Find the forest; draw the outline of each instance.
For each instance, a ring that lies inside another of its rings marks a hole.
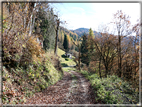
[[[122,10],[119,10],[113,15],[114,19],[111,23],[116,27],[115,34],[114,32],[110,33],[109,25],[105,25],[101,27],[99,32],[91,30],[93,28],[73,30],[69,30],[60,25],[67,22],[60,20],[58,14],[55,14],[54,10],[49,3],[35,2],[2,2],[2,68],[2,105],[11,104],[139,104],[140,100],[140,80],[141,75],[140,71],[141,67],[141,53],[142,55],[140,40],[142,40],[140,30],[141,26],[140,19],[133,25],[131,25],[130,18],[127,14],[124,14]],[[65,53],[70,53],[73,57],[68,58]],[[63,99],[62,95],[67,99]]]

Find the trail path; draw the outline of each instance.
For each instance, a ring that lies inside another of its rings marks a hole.
[[[64,72],[64,76],[62,80],[59,81],[55,84],[49,87],[48,88],[41,92],[36,93],[32,98],[27,99],[26,105],[27,104],[95,104],[95,97],[94,92],[93,92],[90,84],[88,80],[86,80],[80,73],[73,71],[69,71],[71,72]]]

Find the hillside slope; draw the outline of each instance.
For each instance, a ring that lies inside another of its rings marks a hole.
[[[84,35],[82,34],[87,34],[88,36],[89,32],[89,28],[79,28],[75,30],[70,30],[75,33],[80,37]],[[100,33],[95,31],[93,31],[95,36],[100,36]]]
[[[47,53],[43,55],[43,59],[41,63],[41,61],[35,62],[31,65],[29,65],[26,69],[21,67],[11,68],[6,68],[4,65],[2,70],[3,74],[3,79],[2,77],[3,83],[3,95],[2,100],[3,104],[22,104],[26,102],[26,99],[32,96],[36,93],[41,91],[45,89],[51,85],[56,83],[56,82],[62,78],[63,74],[63,72],[59,61],[58,58],[53,55],[49,55],[49,53]]]
[[[78,37],[78,34],[74,32],[72,32],[72,31],[65,28],[61,26],[60,27],[60,31],[63,31],[64,33],[64,34],[68,35],[74,39],[75,41]]]

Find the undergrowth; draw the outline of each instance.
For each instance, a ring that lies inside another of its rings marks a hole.
[[[83,74],[90,82],[94,89],[94,91],[97,96],[96,101],[102,101],[102,103],[107,104],[137,104],[139,102],[138,91],[134,90],[136,89],[131,88],[131,86],[128,82],[124,81],[118,77],[114,75],[110,76],[107,76],[107,78],[102,78],[102,79],[96,74],[90,73],[86,71],[77,71]]]
[[[18,67],[7,69],[4,65],[3,68],[3,95],[2,100],[3,104],[22,104],[26,102],[26,98],[31,97],[33,96],[35,92],[38,92],[43,90],[49,86],[56,83],[56,82],[62,78],[63,74],[62,70],[61,68],[59,72],[56,68],[55,68],[53,63],[52,60],[55,59],[54,56],[52,58],[54,59],[52,59],[45,54],[43,55],[43,59],[42,61],[40,60],[33,61],[29,66],[25,68],[20,66],[16,66]]]

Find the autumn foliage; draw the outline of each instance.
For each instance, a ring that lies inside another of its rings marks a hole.
[[[33,93],[40,91],[57,82],[61,78],[63,74],[60,63],[58,58],[52,57],[52,58],[48,56],[48,55],[43,48],[41,44],[45,38],[50,39],[46,37],[43,37],[48,35],[44,35],[43,31],[42,26],[39,25],[42,23],[36,23],[39,21],[40,22],[39,18],[37,14],[37,10],[39,10],[39,8],[46,8],[47,4],[46,6],[42,4],[33,2],[26,2],[28,3],[20,2],[5,2],[2,4],[3,8],[3,27],[2,31],[3,35],[2,36],[3,40],[2,44],[3,50],[2,49],[3,75],[3,94],[2,98],[3,104],[17,104],[21,103],[22,104],[26,101],[25,97],[29,97],[29,96],[33,95]],[[42,28],[40,29],[35,29],[37,28],[37,24]],[[48,32],[52,36],[54,36],[54,33]],[[55,43],[51,41],[53,45]],[[44,14],[40,14],[40,16],[42,15]],[[35,18],[37,18],[36,20],[35,22]],[[54,18],[51,19],[54,20]]]

